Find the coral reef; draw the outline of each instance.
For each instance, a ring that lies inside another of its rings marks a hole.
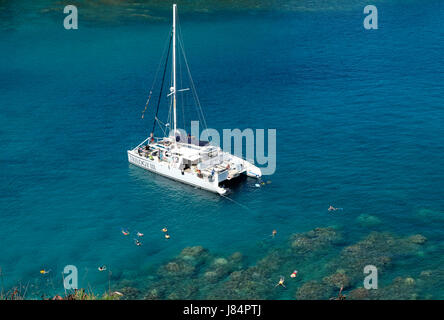
[[[314,300],[327,299],[331,298],[334,294],[333,286],[326,284],[318,282],[318,281],[313,280],[305,283],[297,290],[296,295],[296,299],[301,300]]]
[[[342,240],[342,236],[332,227],[325,228],[317,228],[308,232],[304,233],[293,234],[290,238],[290,245],[294,252],[298,254],[305,254],[314,252],[323,249],[325,249],[334,244],[338,243]]]
[[[349,292],[347,299],[354,300],[368,300],[370,295],[370,291],[364,288],[360,287]]]
[[[408,238],[399,238],[387,233],[383,233],[373,232],[365,238],[357,243],[344,248],[339,256],[327,264],[327,269],[335,272],[339,269],[344,270],[344,274],[350,279],[352,285],[362,280],[363,271],[365,266],[370,265],[377,266],[379,274],[383,273],[392,266],[392,258],[402,255],[412,254],[418,250],[420,245],[425,243],[424,237],[420,235],[416,235]]]
[[[380,288],[376,290],[370,290],[370,296],[372,299],[391,300],[414,300],[418,298],[417,288],[414,279],[410,277],[403,278],[401,277],[396,277],[390,285]]]
[[[323,283],[324,283],[330,286],[338,288],[342,288],[347,289],[350,285],[351,284],[350,280],[343,271],[339,270],[339,271],[329,276],[323,278]]]
[[[294,234],[282,244],[258,248],[265,251],[260,259],[246,266],[243,253],[237,252],[224,256],[215,254],[200,246],[186,247],[178,255],[158,266],[151,266],[139,273],[129,274],[120,273],[110,278],[110,287],[117,289],[101,295],[79,291],[72,295],[59,299],[234,299],[261,299],[294,298],[302,300],[339,299],[365,300],[370,299],[421,299],[442,298],[442,288],[444,284],[444,271],[440,269],[424,270],[418,274],[399,276],[376,290],[370,290],[360,287],[364,278],[363,270],[365,265],[375,265],[378,269],[378,275],[390,281],[390,270],[401,257],[415,257],[429,243],[423,235],[417,234],[405,237],[399,237],[388,233],[374,232],[354,243],[344,244],[342,236],[335,228],[325,227],[312,230],[305,233]],[[39,287],[31,283],[29,289],[40,293],[46,284],[42,283]],[[284,278],[284,287],[277,284],[280,277]],[[295,277],[289,277],[295,270],[299,271]]]

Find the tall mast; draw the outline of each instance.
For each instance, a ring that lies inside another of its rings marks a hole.
[[[172,69],[173,77],[173,105],[174,121],[173,125],[174,131],[173,130],[174,137],[174,141],[176,141],[176,119],[176,68],[176,4],[173,4],[173,47],[172,58],[173,62],[172,65],[173,71]]]

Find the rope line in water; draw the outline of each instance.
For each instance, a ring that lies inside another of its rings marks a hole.
[[[254,213],[254,211],[248,207],[228,197],[224,195],[220,195],[223,197],[229,200],[245,209],[249,211]]]

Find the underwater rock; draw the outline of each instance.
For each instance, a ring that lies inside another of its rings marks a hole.
[[[417,280],[417,284],[418,288],[426,294],[431,295],[435,299],[444,299],[444,290],[443,292],[444,284],[444,269],[440,269],[436,270],[426,270],[421,272]]]
[[[299,254],[303,254],[313,252],[318,250],[327,248],[329,246],[338,242],[342,239],[341,235],[332,227],[328,227],[324,228],[317,228],[308,232],[299,234],[294,234],[290,237],[291,247],[295,252]]]
[[[165,265],[160,267],[157,273],[161,276],[164,277],[192,276],[198,271],[201,265],[205,264],[210,256],[209,251],[201,246],[196,246],[192,247],[188,247],[184,248],[181,252],[176,258],[169,262]]]
[[[160,299],[161,295],[161,292],[156,288],[152,288],[154,289],[150,289],[144,297],[145,300],[156,300]]]
[[[232,299],[236,300],[243,299],[268,299],[272,290],[275,289],[275,285],[269,278],[265,278],[260,275],[257,265],[243,270],[233,272],[229,275],[227,280],[220,283],[208,293],[206,299]]]
[[[179,264],[175,262],[171,262],[169,263],[165,266],[165,270],[168,272],[172,273],[179,272],[180,270]]]
[[[205,271],[204,276],[205,280],[210,281],[208,282],[214,283],[224,278],[234,271],[240,269],[240,264],[232,261],[234,260],[227,260],[226,258],[218,257],[212,261],[210,267]]]
[[[156,282],[152,283],[147,286],[143,299],[148,300],[164,300],[174,291],[178,290],[181,286],[185,285],[183,281],[180,281],[176,278],[161,278]]]
[[[297,290],[296,295],[296,299],[301,300],[313,300],[328,299],[334,295],[333,287],[328,285],[324,285],[318,282],[313,280],[305,283]]]
[[[392,266],[392,257],[403,255],[414,254],[418,249],[418,243],[424,243],[424,238],[419,235],[408,238],[397,238],[388,233],[373,232],[362,240],[352,245],[345,247],[339,256],[328,263],[327,269],[333,271],[341,268],[345,270],[345,274],[350,278],[352,284],[357,281],[361,281],[363,269],[366,265],[373,265],[377,267],[379,272],[383,272]]]
[[[173,292],[181,290],[181,287],[186,285],[184,281],[180,281],[176,278],[172,278],[166,279],[164,278],[148,286],[146,294],[144,296],[144,300],[164,300],[168,298]]]
[[[118,281],[116,281],[116,287],[118,288],[135,287],[137,283],[136,281],[128,279],[122,279]],[[120,291],[122,290],[118,290],[116,291]]]
[[[349,287],[350,285],[350,280],[345,274],[345,273],[338,272],[336,273],[331,275],[323,278],[323,283],[324,283],[330,286],[338,288],[338,289],[342,287],[345,289]]]
[[[423,253],[421,250],[421,246],[422,246],[427,242],[427,238],[420,234],[416,234],[409,237],[408,238],[400,239],[398,244],[400,251],[400,253],[415,252],[416,252],[417,255],[421,255],[421,251],[423,255]]]
[[[227,266],[214,268],[215,269],[210,269],[203,274],[205,281],[207,281],[211,283],[214,283],[220,281],[221,279],[226,277],[232,271],[229,267],[227,264]]]
[[[228,263],[227,259],[223,258],[216,258],[214,259],[212,264],[217,267],[220,266],[224,266],[228,264]]]
[[[176,277],[189,276],[193,275],[196,270],[196,269],[195,265],[194,265],[188,261],[181,259],[175,259],[175,260],[168,263],[164,266],[160,267],[158,273],[160,276],[169,277]]]
[[[381,220],[378,217],[366,214],[361,214],[357,219],[357,220],[362,226],[367,227],[373,227],[378,225],[381,224]]]
[[[371,295],[373,299],[390,300],[414,300],[418,298],[418,294],[416,288],[415,282],[412,278],[408,277],[407,278],[397,277],[393,281],[390,285],[380,288],[376,290],[372,290]]]
[[[139,289],[132,287],[124,287],[123,289],[117,290],[123,294],[122,299],[127,300],[135,300],[140,299],[141,295],[141,293]]]
[[[193,247],[187,247],[183,249],[179,256],[185,259],[190,258],[199,258],[206,257],[208,254],[209,253],[207,249],[206,249],[201,246],[195,246]]]
[[[295,234],[290,237],[290,247],[274,247],[258,260],[256,264],[246,268],[242,266],[243,254],[237,251],[230,256],[215,256],[202,246],[186,247],[175,258],[160,266],[154,276],[146,280],[143,294],[133,287],[139,286],[130,282],[121,282],[120,291],[127,291],[124,298],[134,299],[144,294],[144,299],[269,299],[283,296],[283,287],[276,287],[279,276],[284,275],[289,289],[299,287],[295,294],[296,299],[337,299],[340,287],[346,289],[358,284],[362,285],[364,265],[375,265],[382,275],[391,265],[392,259],[404,254],[414,254],[427,240],[423,235],[418,235],[402,238],[394,236],[388,233],[374,232],[357,242],[344,248],[337,254],[340,248],[332,247],[342,240],[341,234],[331,227],[315,229],[305,233]],[[444,272],[430,271],[423,271],[418,279],[408,277],[396,279],[389,285],[377,290],[367,290],[363,288],[356,288],[347,294],[347,299],[416,299],[421,292],[419,287],[443,284]],[[320,267],[323,273],[315,280],[311,280],[309,271]],[[298,276],[290,281],[290,274],[295,269],[300,270]],[[310,281],[304,283],[306,276]],[[440,280],[436,282],[437,275]],[[314,250],[317,255],[313,255]]]
[[[417,235],[410,236],[408,239],[409,242],[416,244],[424,244],[427,240],[428,239],[420,234],[415,234]]]
[[[179,286],[178,287],[176,283],[176,287],[174,289],[167,297],[168,300],[181,300],[192,299],[194,294],[195,295],[198,291],[198,287],[191,281],[192,282],[186,282],[186,283]]]
[[[235,263],[239,263],[243,260],[243,256],[241,252],[234,252],[229,258],[230,261]]]
[[[430,270],[425,270],[427,271],[422,271],[420,275],[420,278],[427,278],[433,275],[431,274],[434,273]]]
[[[288,259],[286,253],[283,249],[272,249],[265,257],[258,261],[256,270],[260,275],[264,277],[268,277],[274,272],[280,269],[280,268]]]
[[[211,283],[216,283],[219,279],[220,277],[218,273],[214,271],[207,271],[206,273],[205,271],[203,278],[204,276],[205,281]]]
[[[347,294],[347,299],[354,300],[365,300],[369,299],[370,293],[369,295],[369,290],[361,287],[359,288],[357,288],[349,292],[348,296]]]

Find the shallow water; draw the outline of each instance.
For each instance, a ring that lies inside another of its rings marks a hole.
[[[326,9],[321,2],[313,5],[318,11],[289,8],[232,11],[224,8],[201,14],[193,9],[180,15],[187,55],[209,126],[221,130],[225,128],[277,128],[277,171],[264,179],[272,182],[261,188],[254,188],[255,181],[246,179],[230,197],[242,206],[223,198],[155,176],[127,163],[126,150],[147,136],[152,121],[139,119],[168,33],[169,15],[153,8],[156,19],[134,19],[121,13],[116,17],[107,13],[121,12],[118,4],[102,13],[93,8],[84,9],[89,18],[75,31],[64,31],[61,12],[44,10],[56,6],[44,1],[30,7],[27,1],[3,1],[0,5],[2,21],[0,36],[0,138],[1,152],[0,213],[0,264],[4,288],[31,282],[30,294],[61,292],[61,272],[66,264],[78,266],[81,287],[89,287],[99,293],[109,287],[108,274],[97,272],[97,266],[105,264],[112,270],[111,284],[117,289],[126,278],[143,288],[159,279],[157,269],[180,253],[184,247],[199,245],[209,249],[213,255],[226,257],[239,250],[244,256],[242,268],[248,268],[277,248],[289,248],[288,240],[291,234],[305,232],[317,227],[334,226],[343,233],[343,240],[330,246],[327,251],[300,264],[297,259],[288,269],[300,269],[301,281],[286,291],[263,292],[267,298],[288,299],[308,280],[322,278],[330,273],[322,269],[347,246],[366,238],[372,231],[389,232],[400,238],[421,233],[428,241],[408,254],[393,257],[391,266],[381,276],[380,282],[387,285],[397,276],[418,278],[423,270],[443,270],[444,179],[443,42],[443,5],[441,1],[378,2],[380,30],[364,31],[361,1]],[[426,282],[417,298],[443,298],[442,290]],[[121,235],[121,228],[144,232],[143,247],[135,247],[132,238]],[[215,288],[205,288],[191,297],[205,298]],[[326,211],[330,203],[345,210],[332,214]],[[167,225],[172,239],[164,240],[161,230]],[[44,278],[39,273],[43,267],[53,272]],[[285,262],[275,272],[286,272]],[[279,231],[273,240],[270,235],[273,229]]]

